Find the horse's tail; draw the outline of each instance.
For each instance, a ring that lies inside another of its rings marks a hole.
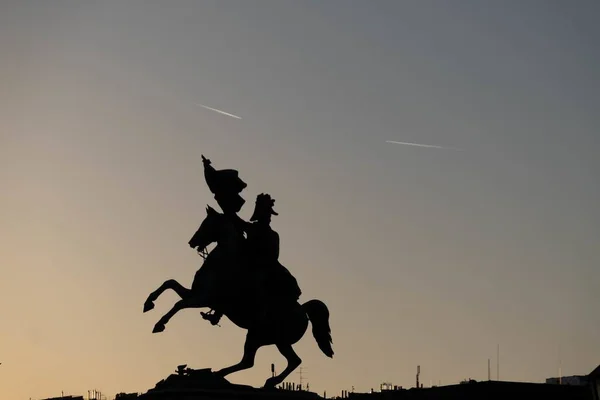
[[[302,305],[302,307],[305,311],[312,325],[312,329],[313,335],[319,347],[325,355],[331,358],[333,357],[334,352],[332,348],[332,342],[331,331],[329,323],[329,312],[327,306],[319,300],[310,300]]]

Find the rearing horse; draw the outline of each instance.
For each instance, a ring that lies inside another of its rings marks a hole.
[[[206,257],[204,264],[195,274],[191,289],[186,288],[174,279],[167,280],[156,290],[150,294],[144,304],[143,313],[154,309],[154,302],[168,289],[175,291],[181,298],[154,326],[153,333],[165,331],[165,326],[174,315],[182,309],[195,308],[214,307],[215,297],[220,296],[215,290],[223,290],[223,286],[219,280],[233,272],[239,272],[234,270],[228,271],[216,269],[233,269],[241,265],[239,257],[241,247],[244,240],[243,236],[234,234],[235,230],[224,224],[224,216],[208,205],[206,209],[207,216],[190,241],[190,246],[204,249],[216,241],[217,245]]]
[[[272,388],[279,384],[301,364],[301,359],[295,352],[292,346],[302,338],[311,322],[313,335],[319,347],[326,356],[333,357],[332,341],[329,323],[329,312],[327,306],[319,300],[311,300],[303,304],[295,302],[275,313],[269,314],[268,318],[261,318],[251,292],[240,287],[239,296],[228,296],[218,302],[220,310],[237,326],[248,331],[244,347],[244,355],[239,363],[215,372],[219,376],[223,377],[232,373],[253,367],[258,348],[268,345],[276,345],[281,354],[286,358],[288,365],[281,374],[266,380],[264,388]],[[207,257],[205,264],[196,274],[191,289],[187,289],[174,280],[168,280],[149,296],[144,305],[144,313],[154,308],[154,301],[167,289],[173,289],[182,299],[154,325],[153,333],[164,331],[166,323],[180,310],[187,308],[214,307],[214,296],[210,292],[214,283],[219,281],[218,277],[225,275],[234,276],[243,264],[239,249],[243,242],[243,237],[237,235],[233,229],[225,223],[225,216],[207,206],[207,216],[190,242],[191,246],[203,249],[215,241],[217,245]],[[215,268],[227,268],[231,271],[216,271]],[[222,290],[221,284],[216,288]]]

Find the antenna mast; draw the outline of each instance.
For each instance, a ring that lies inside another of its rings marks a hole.
[[[559,366],[558,370],[559,374],[559,385],[563,384],[562,383],[562,373],[561,356],[561,349],[559,344],[558,350]]]
[[[301,391],[303,387],[304,375],[303,377],[303,372],[304,368],[303,367],[299,367],[299,371],[298,371],[300,383],[300,389]]]
[[[499,347],[499,343],[497,346],[497,381],[499,381],[500,374],[500,370]]]

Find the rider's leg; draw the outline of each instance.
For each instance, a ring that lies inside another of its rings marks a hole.
[[[227,301],[227,297],[230,290],[225,291],[225,284],[223,283],[219,286],[223,289],[219,291],[213,291],[211,295],[212,300],[211,304],[213,305],[210,312],[201,312],[202,318],[209,321],[213,326],[218,325],[220,321],[224,314],[222,310],[222,305]]]
[[[204,319],[209,321],[213,326],[218,324],[224,314],[222,310],[222,304],[228,304],[239,301],[240,296],[239,291],[245,291],[247,281],[242,278],[234,280],[229,279],[224,276],[220,276],[221,281],[217,281],[216,287],[222,288],[217,291],[215,290],[211,295],[213,300],[212,304],[218,305],[210,311],[212,312],[206,313],[202,312],[201,314]]]
[[[212,301],[211,302],[211,308],[210,312],[202,312],[200,313],[203,319],[207,320],[214,326],[218,324],[224,313],[221,310],[222,298],[222,294],[218,293],[213,293],[211,297]]]
[[[278,312],[279,308],[280,299],[275,291],[271,286],[265,285],[260,293],[258,298],[259,310],[259,318],[262,322],[266,322],[274,318]]]
[[[206,261],[202,268],[197,271],[192,287],[192,291],[197,292],[203,292],[210,301],[211,306],[220,304],[222,293],[217,288],[222,287],[223,282],[218,270],[215,267],[216,259],[211,259]],[[219,311],[218,305],[216,309],[212,307],[210,312],[200,312],[202,318],[209,321],[213,326],[218,325],[223,313]],[[200,277],[201,272],[203,275]]]
[[[256,296],[256,305],[258,309],[258,316],[259,320],[264,321],[268,316],[268,309],[269,303],[267,293],[268,293],[268,289],[264,281],[259,281],[255,296]]]

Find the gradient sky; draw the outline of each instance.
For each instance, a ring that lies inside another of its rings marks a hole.
[[[343,389],[370,390],[384,381],[411,387],[419,363],[422,383],[454,383],[465,378],[486,379],[488,357],[495,377],[496,343],[501,345],[501,379],[539,382],[558,373],[559,352],[563,374],[586,374],[600,363],[599,256],[595,246],[600,236],[600,52],[600,2],[592,0],[314,1],[38,1],[4,0],[0,4],[0,361],[0,398],[9,400],[83,393],[96,387],[111,396],[120,391],[145,391],[184,362],[195,368],[227,366],[240,360],[245,332],[225,320],[221,328],[211,326],[192,309],[177,314],[163,334],[151,334],[154,323],[177,300],[175,294],[164,294],[153,313],[141,314],[144,298],[168,277],[189,286],[201,260],[186,244],[205,215],[205,204],[216,205],[204,182],[200,154],[211,158],[216,168],[237,168],[248,185],[242,217],[249,218],[256,194],[267,191],[277,199],[273,226],[282,236],[281,260],[296,276],[304,292],[302,299],[320,298],[329,306],[336,354],[332,361],[321,354],[309,331],[296,347],[312,390],[334,394]],[[281,371],[285,362],[273,347],[260,350],[254,369],[229,376],[232,382],[262,385],[273,361]],[[386,139],[462,148],[462,152],[388,144]],[[241,121],[196,106],[197,102],[241,116]]]

